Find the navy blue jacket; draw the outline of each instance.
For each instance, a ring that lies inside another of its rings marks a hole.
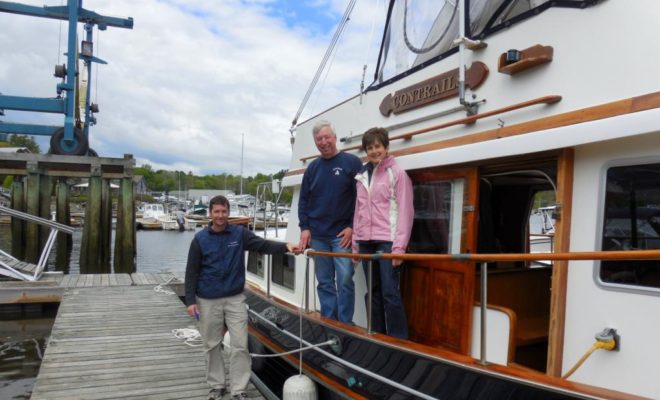
[[[220,232],[213,231],[209,225],[195,235],[191,243],[188,257],[185,280],[186,300],[187,305],[196,304],[196,297],[212,299],[232,296],[243,292],[245,284],[245,251],[250,250],[268,254],[283,253],[287,251],[286,243],[267,240],[261,238],[242,226],[236,225],[227,225],[226,229]]]
[[[351,154],[341,152],[329,159],[317,158],[308,166],[304,174],[298,203],[299,226],[301,230],[310,229],[313,239],[331,239],[336,238],[337,234],[347,227],[352,227],[356,193],[355,175],[361,170],[362,164],[359,158]]]

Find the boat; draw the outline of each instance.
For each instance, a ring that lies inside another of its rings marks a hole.
[[[371,332],[363,299],[368,287],[361,267],[356,269],[355,327],[320,317],[314,281],[312,250],[305,255],[265,258],[249,253],[246,291],[250,321],[251,352],[276,353],[308,349],[276,359],[258,359],[252,368],[260,376],[300,370],[317,382],[322,397],[373,398],[477,399],[660,398],[655,364],[660,357],[657,311],[660,307],[660,125],[660,82],[657,78],[659,56],[653,41],[660,33],[658,1],[539,0],[525,1],[496,0],[416,1],[388,1],[385,26],[373,82],[359,93],[300,123],[294,120],[292,158],[282,185],[294,191],[286,242],[298,242],[297,204],[304,169],[318,155],[311,133],[315,122],[331,121],[337,133],[339,150],[366,157],[359,149],[360,133],[379,125],[390,131],[390,152],[414,181],[415,223],[401,282],[410,338],[402,340]],[[536,198],[550,194],[553,215],[552,250],[531,252],[529,224]]]

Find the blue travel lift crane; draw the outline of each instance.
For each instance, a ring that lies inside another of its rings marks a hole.
[[[4,110],[16,110],[49,113],[60,113],[65,115],[63,126],[49,126],[43,125],[0,122],[0,132],[5,133],[50,136],[50,152],[54,154],[69,155],[97,155],[89,147],[89,126],[97,123],[93,113],[98,113],[98,105],[91,103],[90,98],[92,63],[108,64],[104,61],[93,56],[93,45],[92,36],[93,26],[97,25],[99,30],[105,30],[108,26],[133,29],[133,18],[106,17],[82,8],[82,0],[67,0],[67,6],[31,6],[12,2],[0,1],[0,12],[5,12],[23,15],[68,21],[67,63],[55,66],[55,76],[63,80],[56,85],[57,98],[42,98],[0,95],[0,117]],[[83,60],[87,69],[87,83],[84,108],[84,122],[76,112],[79,87],[76,83],[78,74],[77,62],[78,58]],[[77,55],[77,26],[79,22],[84,24],[86,36],[81,45],[81,52]],[[64,99],[61,92],[66,92]]]

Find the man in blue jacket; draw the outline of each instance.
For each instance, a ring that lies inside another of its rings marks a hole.
[[[336,144],[337,139],[332,125],[326,121],[321,121],[313,127],[314,142],[321,155],[306,168],[303,177],[298,207],[299,225],[301,232],[299,246],[302,251],[310,245],[314,250],[337,253],[351,253],[352,227],[356,193],[356,183],[354,178],[363,166],[360,159],[354,155],[338,151]],[[332,318],[348,324],[353,324],[355,293],[353,277],[354,267],[351,258],[335,257],[319,257],[315,258],[315,273],[318,283],[317,288],[322,316]]]
[[[272,254],[299,251],[294,244],[264,240],[242,226],[228,224],[230,206],[228,200],[223,196],[216,196],[209,202],[209,212],[212,219],[209,225],[195,235],[190,247],[187,264],[185,282],[187,310],[188,314],[199,319],[199,329],[205,350],[207,371],[207,381],[211,388],[208,399],[220,399],[226,391],[224,364],[221,347],[226,325],[229,331],[231,349],[229,375],[232,399],[247,398],[246,390],[250,377],[251,361],[247,346],[248,337],[247,326],[248,316],[243,292],[246,278],[244,259],[246,250]]]

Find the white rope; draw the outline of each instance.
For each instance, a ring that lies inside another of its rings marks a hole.
[[[168,295],[174,295],[175,293],[174,291],[167,289],[163,288],[164,285],[168,285],[170,283],[174,280],[178,280],[178,279],[173,273],[170,279],[169,279],[165,282],[158,285],[153,288],[156,293],[160,293]]]
[[[177,339],[185,339],[184,343],[191,347],[198,347],[203,345],[201,336],[198,330],[193,328],[182,328],[178,329],[173,329],[172,332]]]

